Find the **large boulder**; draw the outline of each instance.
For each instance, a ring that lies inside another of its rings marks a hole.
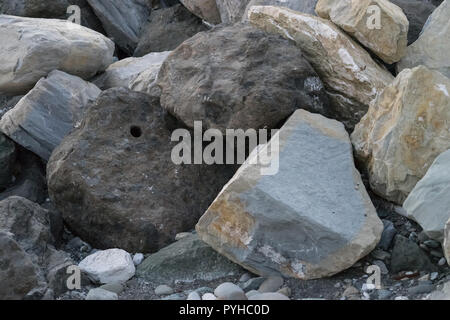
[[[450,134],[447,124],[450,120],[450,80],[439,73],[421,66],[413,69],[407,69],[400,73],[392,84],[387,87],[372,103],[368,112],[356,127],[352,135],[352,141],[354,145],[357,158],[368,173],[372,190],[386,199],[401,205],[417,183],[426,173],[438,155],[450,148]]]
[[[200,18],[212,24],[221,24],[221,19],[220,14],[215,0],[179,0],[187,9]]]
[[[294,41],[317,72],[324,84],[332,103],[332,118],[342,121],[348,128],[352,128],[362,117],[367,112],[370,102],[394,79],[391,74],[376,63],[366,51],[339,28],[329,21],[321,18],[291,10],[287,8],[268,6],[255,6],[250,9],[249,18],[252,24],[266,31],[279,34]]]
[[[106,37],[96,32],[76,24],[60,20],[28,18],[0,15],[0,41],[2,45],[0,49],[0,54],[2,61],[0,68],[0,94],[24,94],[34,86],[39,79],[46,76],[52,71],[56,69],[87,79],[92,77],[98,72],[103,71],[113,62],[114,44]]]
[[[316,5],[319,0],[300,0],[302,1],[296,0],[250,0],[247,6],[242,21],[248,21],[248,16],[251,6],[274,6],[285,7],[296,11],[313,15],[316,15],[315,10]]]
[[[145,0],[111,0],[107,1],[101,0],[87,0],[90,5],[93,9],[95,13],[102,23],[103,27],[110,38],[126,53],[132,55],[139,41],[142,29],[146,23],[151,10]]]
[[[0,132],[0,193],[12,182],[13,170],[14,163],[16,156],[16,148],[14,142]]]
[[[263,164],[245,163],[225,187],[196,225],[196,229],[200,238],[226,257],[255,273],[264,276],[277,274],[306,280],[330,276],[348,268],[375,248],[381,237],[383,225],[376,212],[353,161],[352,148],[348,134],[341,123],[303,110],[299,110],[294,113],[276,136],[279,140],[279,159],[274,155],[269,164],[272,168],[279,165],[279,171],[274,175],[263,175]],[[274,151],[278,141],[273,137],[266,149]],[[257,156],[255,151],[249,159]],[[265,151],[261,151],[263,159]]]
[[[78,125],[82,118],[86,107],[89,103],[97,98],[101,91],[98,87],[78,77],[70,75],[61,71],[55,70],[50,73],[47,78],[42,78],[31,91],[18,102],[15,107],[6,113],[0,121],[0,131],[7,135],[14,141],[43,158],[44,160],[48,160],[53,150],[72,129]]]
[[[155,251],[173,241],[176,234],[193,228],[198,219],[233,173],[223,166],[189,165],[177,165],[171,160],[172,149],[178,144],[171,140],[172,133],[178,126],[175,119],[167,114],[159,103],[159,98],[121,88],[114,88],[103,92],[95,103],[90,106],[81,125],[68,135],[54,152],[48,163],[47,170],[49,194],[70,229],[84,240],[99,249],[120,248],[130,252],[148,252]]]
[[[115,87],[127,87],[125,88],[137,87],[134,81],[139,81],[141,90],[135,90],[138,91],[146,91],[148,86],[149,86],[155,81],[162,64],[170,53],[170,51],[165,52],[157,52],[151,53],[139,58],[130,57],[114,63],[107,68],[105,72],[92,81],[96,85],[103,90],[109,89]],[[142,83],[146,82],[147,86]]]
[[[444,231],[446,223],[450,218],[450,149],[439,156],[430,167],[426,174],[417,184],[404,203],[403,206],[407,213],[407,217],[419,223],[425,233],[431,238],[442,242],[444,239]]]
[[[450,77],[450,57],[448,53],[450,50],[450,25],[447,20],[450,16],[450,0],[446,0],[437,8],[429,18],[418,40],[408,47],[406,56],[398,63],[397,67],[399,72],[406,68],[412,68],[421,65],[423,65],[433,70],[438,71],[448,77]]]
[[[225,129],[274,128],[280,121],[284,120],[298,108],[302,108],[319,113],[327,114],[328,108],[327,98],[319,77],[294,44],[277,35],[269,35],[251,26],[239,24],[200,33],[185,42],[172,52],[163,65],[158,76],[158,84],[162,91],[161,105],[191,128],[197,120],[202,121],[205,128]]]
[[[228,24],[232,24],[241,21],[244,14],[247,6],[250,0],[215,0],[220,14],[221,22]]]
[[[425,0],[389,0],[394,4],[401,8],[406,16],[409,22],[408,39],[408,45],[411,44],[417,40],[427,20],[436,8],[435,5]]]
[[[143,56],[151,52],[159,52],[172,50],[179,46],[182,42],[190,38],[199,32],[208,30],[208,28],[202,21],[202,20],[191,13],[184,7],[181,5],[177,5],[172,7],[153,11],[150,16],[150,20],[143,30],[137,47],[133,55],[137,57]]]
[[[243,272],[242,268],[221,255],[193,234],[183,238],[174,243],[147,257],[138,267],[136,272],[137,276],[156,284],[169,284],[177,282],[190,282],[198,280],[208,281],[212,281],[230,276],[237,276]]]
[[[406,52],[409,23],[401,8],[393,4],[387,0],[361,0],[357,1],[325,0],[319,0],[316,9],[317,14],[321,17],[330,20],[356,39],[384,61],[389,64],[397,62],[404,56]],[[375,14],[369,10],[371,6],[377,6],[380,10],[380,26],[376,25],[377,21],[369,19]]]

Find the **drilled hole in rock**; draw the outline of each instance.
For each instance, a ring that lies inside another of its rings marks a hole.
[[[132,126],[130,129],[130,133],[133,137],[138,138],[142,136],[142,131],[140,127],[136,126]]]

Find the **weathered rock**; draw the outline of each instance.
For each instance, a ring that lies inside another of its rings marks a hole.
[[[349,34],[387,63],[390,64],[397,62],[406,55],[407,39],[409,24],[408,20],[401,8],[393,4],[387,0],[361,0],[357,1],[323,0],[319,0],[316,9],[317,14],[321,17],[330,20]],[[370,10],[371,6],[377,6],[380,14],[380,21],[370,18],[377,14]]]
[[[447,127],[447,123],[450,119],[450,80],[438,72],[430,71],[425,67],[421,66],[416,68],[404,70],[372,103],[368,112],[356,127],[352,135],[352,140],[358,160],[368,172],[371,186],[374,192],[389,200],[401,205],[416,184],[425,174],[438,155],[450,148],[450,133]]]
[[[102,285],[100,288],[108,291],[113,292],[117,294],[120,294],[124,289],[124,285],[120,282],[116,282],[114,283],[110,283]]]
[[[422,228],[428,237],[442,242],[444,239],[444,232],[445,226],[450,217],[450,150],[448,150],[436,158],[424,177],[418,182],[405,201],[403,205],[408,214],[408,218],[417,222]]]
[[[443,245],[443,249],[446,260],[449,265],[450,265],[450,219],[449,219],[446,224],[446,226],[444,232],[445,233]]]
[[[221,24],[221,19],[220,14],[215,0],[180,0],[181,3],[191,12],[202,19],[212,24]]]
[[[1,119],[5,113],[12,109],[20,100],[23,96],[16,96],[11,98],[11,97],[4,96],[0,96],[0,121]]]
[[[297,109],[301,108],[320,113],[327,114],[328,104],[322,83],[316,73],[293,43],[276,35],[269,35],[253,27],[241,23],[222,28],[216,28],[208,32],[200,33],[185,42],[172,52],[162,65],[158,78],[158,84],[162,91],[160,104],[192,129],[195,120],[201,120],[205,129],[213,128],[225,131],[225,129],[273,128]]]
[[[166,285],[161,285],[155,288],[155,294],[158,295],[170,295],[174,293],[174,289]]]
[[[132,57],[124,59],[110,65],[106,71],[92,82],[103,90],[115,87],[125,87],[137,91],[141,91],[147,93],[155,93],[160,92],[156,85],[155,86],[157,76],[162,64],[170,53],[171,52],[154,52],[146,55],[140,58],[134,58]]]
[[[383,231],[378,247],[382,249],[383,250],[388,250],[390,247],[394,238],[397,233],[397,231],[394,225],[391,221],[387,220],[382,220],[384,227]]]
[[[75,127],[81,122],[86,106],[91,102],[97,98],[101,90],[94,85],[79,78],[57,70],[50,72],[47,78],[42,78],[31,91],[16,104],[16,106],[5,114],[0,121],[0,131],[7,135],[18,144],[35,153],[47,161],[55,147],[59,145],[64,137]]]
[[[281,288],[284,282],[283,278],[278,276],[273,276],[271,277],[270,277],[263,282],[259,288],[258,291],[262,293],[275,292]]]
[[[14,162],[16,158],[16,148],[14,142],[0,132],[0,192],[10,185],[12,181],[13,171]]]
[[[409,22],[408,39],[408,45],[411,44],[417,40],[427,20],[432,13],[436,7],[431,3],[427,1],[421,0],[389,0],[394,4],[400,7],[403,11],[407,18]]]
[[[228,24],[232,24],[241,21],[244,14],[247,6],[250,0],[216,0],[217,7],[219,11],[221,20],[224,23]]]
[[[442,285],[442,287],[437,290],[433,292],[428,296],[428,300],[450,300],[450,281],[449,281]]]
[[[211,281],[233,275],[237,275],[242,272],[242,268],[227,259],[215,251],[205,243],[199,239],[197,235],[191,235],[176,242],[145,259],[137,268],[136,276],[144,278],[153,283],[174,283],[175,281],[188,282],[195,280],[200,280]]]
[[[200,32],[208,30],[207,26],[203,24],[201,19],[195,16],[180,4],[172,7],[153,11],[150,17],[150,21],[145,26],[134,54],[137,57],[143,56],[151,52],[171,51],[177,47],[184,41],[190,38]]]
[[[220,284],[216,289],[215,288],[214,295],[220,300],[247,300],[247,297],[242,289],[238,286],[232,283],[228,282]]]
[[[279,132],[280,146],[280,155],[279,162],[272,158],[271,166],[279,164],[279,171],[274,175],[261,175],[262,165],[244,164],[219,195],[196,226],[199,237],[219,252],[253,272],[262,276],[282,274],[286,276],[304,279],[313,279],[332,275],[352,266],[354,263],[374,249],[380,238],[383,228],[353,162],[351,143],[343,125],[335,121],[298,109]],[[274,146],[273,137],[267,148]],[[255,151],[249,158],[256,157]]]
[[[118,300],[118,296],[116,293],[100,288],[94,288],[89,291],[86,297],[86,300]]]
[[[80,270],[87,274],[90,279],[94,282],[104,284],[120,282],[124,283],[130,279],[135,275],[135,266],[129,253],[120,249],[107,249],[109,250],[98,251],[88,256],[79,263]]]
[[[450,78],[450,57],[448,53],[450,49],[450,25],[448,22],[448,18],[450,15],[450,1],[446,0],[437,8],[429,18],[418,40],[408,47],[406,55],[397,65],[397,68],[399,72],[407,68],[412,68],[421,65],[425,66],[432,70],[438,71],[444,75]]]
[[[157,98],[123,88],[115,88],[103,92],[95,103],[90,106],[81,125],[66,137],[50,158],[47,168],[47,173],[50,198],[61,213],[68,227],[93,246],[100,249],[121,248],[131,252],[150,252],[155,251],[173,241],[177,233],[192,229],[200,216],[235,170],[224,166],[193,165],[177,166],[171,159],[172,149],[179,143],[171,141],[171,135],[178,125],[161,107]]]
[[[348,128],[352,128],[368,110],[370,101],[376,97],[393,79],[392,75],[376,63],[364,49],[336,26],[328,20],[297,12],[286,8],[266,6],[255,6],[250,9],[249,18],[252,24],[268,32],[280,34],[294,41],[317,72],[324,84],[332,103],[332,118],[342,121]]]
[[[102,23],[103,27],[108,35],[122,50],[130,55],[132,55],[139,41],[142,29],[146,22],[150,14],[150,9],[144,0],[110,0],[106,2],[102,0],[87,0],[90,5],[93,9],[95,13]]]
[[[316,15],[315,8],[318,0],[300,0],[302,1],[294,0],[250,0],[247,6],[242,21],[248,21],[248,16],[251,6],[272,6],[285,7],[296,11],[313,15]]]
[[[391,261],[390,270],[395,273],[402,271],[435,271],[436,267],[432,264],[425,252],[420,249],[418,245],[414,242],[400,235],[396,235],[394,246],[393,248]]]
[[[15,17],[15,16],[0,15],[0,40],[2,44],[0,48],[0,56],[2,56],[2,63],[0,71],[0,94],[24,94],[34,86],[39,79],[48,75],[48,73],[56,69],[87,79],[93,77],[97,72],[104,71],[113,61],[114,45],[112,41],[100,34],[87,28],[75,24],[60,20]]]

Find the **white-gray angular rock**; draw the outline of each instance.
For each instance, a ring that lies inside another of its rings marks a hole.
[[[133,256],[133,262],[135,265],[136,266],[140,265],[144,259],[144,255],[142,253],[138,253]]]
[[[121,282],[126,282],[134,276],[135,272],[135,267],[129,253],[121,249],[107,249],[109,250],[98,251],[95,253],[90,255],[83,260],[78,265],[81,271],[85,272],[92,281],[103,284]]]
[[[165,295],[170,295],[174,293],[174,289],[166,285],[161,285],[155,288],[155,294],[160,296]]]
[[[27,93],[36,83],[40,79],[56,69],[78,76],[84,79],[89,79],[99,72],[104,71],[113,61],[114,43],[101,34],[76,24],[61,20],[28,18],[0,15],[0,56],[2,57],[0,67],[0,94],[18,95]]]
[[[313,15],[316,15],[315,10],[316,5],[319,0],[260,0],[250,0],[247,6],[244,14],[242,20],[244,21],[248,21],[248,12],[252,6],[268,6],[266,5],[274,6],[285,7],[296,11]]]
[[[15,107],[7,112],[0,121],[0,130],[18,144],[40,156],[43,160],[48,160],[52,152],[61,142],[64,137],[82,120],[85,108],[88,104],[96,99],[102,91],[94,85],[78,77],[70,75],[61,71],[55,70],[50,73],[47,78],[42,78],[31,91],[18,102]]]
[[[367,193],[353,161],[352,148],[348,134],[341,123],[303,110],[297,110],[279,132],[280,146],[279,171],[274,175],[261,175],[262,166],[245,163],[224,188],[196,226],[200,238],[222,254],[252,272],[263,276],[280,274],[301,279],[313,279],[332,275],[346,269],[373,250],[380,239],[383,226]],[[272,137],[268,150],[275,143]],[[276,156],[272,161],[271,165],[276,165]]]
[[[170,51],[160,52],[151,53],[139,58],[132,57],[121,60],[110,65],[105,72],[92,81],[96,85],[103,90],[115,87],[125,87],[133,90],[132,87],[136,89],[135,91],[141,91],[146,92],[151,84],[155,81],[162,64],[170,53]]]
[[[448,54],[450,50],[450,25],[449,21],[450,13],[450,0],[445,0],[433,13],[428,19],[418,40],[409,46],[405,57],[398,63],[397,68],[399,72],[407,68],[412,68],[421,65],[425,66],[432,70],[438,71],[448,77],[450,77],[450,55]]]
[[[87,0],[100,20],[106,32],[119,47],[128,54],[132,55],[139,41],[142,27],[145,25],[150,14],[150,9],[145,0]]]
[[[86,297],[86,300],[118,300],[118,296],[116,293],[100,288],[94,288],[96,289],[91,289],[88,293]]]
[[[409,218],[417,222],[423,229],[426,234],[431,238],[438,241],[443,241],[445,225],[450,218],[450,149],[440,155],[434,162],[428,170],[426,174],[416,185],[402,206],[407,212]]]

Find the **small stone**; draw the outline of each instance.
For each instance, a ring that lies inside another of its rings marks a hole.
[[[163,295],[170,295],[174,293],[174,290],[170,287],[166,285],[159,285],[155,290],[155,294],[158,295],[162,296]]]
[[[438,272],[434,272],[430,274],[430,280],[433,281],[434,281],[438,278],[439,274]]]
[[[284,295],[289,298],[291,296],[292,292],[290,288],[288,287],[284,287],[282,288],[276,292],[279,293],[280,293]]]
[[[409,298],[405,296],[398,296],[393,300],[409,300]]]
[[[375,284],[369,283],[364,283],[362,286],[362,290],[363,292],[375,290],[376,288]]]
[[[194,291],[190,293],[189,294],[187,298],[187,300],[202,300],[200,296],[197,292]]]
[[[117,282],[115,283],[111,283],[103,285],[99,288],[118,294],[120,294],[124,289],[124,287],[122,283]]]
[[[424,275],[418,279],[419,282],[430,281],[430,274],[425,274],[427,275]]]
[[[171,300],[175,301],[186,300],[186,296],[185,295],[180,293],[175,293],[177,294],[172,294],[161,299],[162,300]]]
[[[253,290],[258,290],[263,283],[266,279],[266,278],[261,277],[257,277],[249,280],[243,284],[240,285],[241,288],[246,292]]]
[[[444,255],[442,251],[436,250],[432,250],[431,249],[430,254],[435,257],[440,258],[444,257]]]
[[[439,260],[438,265],[440,266],[444,266],[447,262],[445,258],[446,257],[443,257]]]
[[[427,240],[423,242],[425,245],[431,248],[436,249],[441,247],[441,245],[438,241],[434,240]]]
[[[141,253],[136,253],[133,257],[133,262],[135,266],[137,266],[141,264],[144,259],[144,255]]]
[[[360,293],[358,289],[352,286],[348,286],[350,287],[346,288],[342,295],[342,297],[348,300],[359,300],[360,298]]]
[[[178,241],[182,239],[192,235],[192,233],[188,232],[181,232],[183,233],[179,233],[175,236],[175,240]]]
[[[424,294],[432,292],[435,288],[435,286],[434,285],[424,284],[420,284],[422,285],[415,286],[408,289],[408,294],[411,295]]]
[[[86,300],[118,300],[118,296],[116,293],[100,288],[94,288],[96,289],[91,289],[88,293],[86,297]]]
[[[252,275],[249,273],[245,273],[240,277],[239,282],[244,283],[248,281],[252,278]]]
[[[387,220],[382,220],[384,227],[378,247],[384,250],[388,250],[390,247],[395,236],[397,232],[394,225],[391,221]]]
[[[391,297],[393,293],[391,291],[382,289],[377,291],[378,297],[378,299],[382,300],[386,300],[390,298]]]
[[[220,285],[215,289],[214,294],[218,299],[223,300],[247,300],[247,297],[242,289],[238,286],[232,283],[228,282],[227,282]]]
[[[283,294],[279,293],[264,292],[266,293],[255,294],[257,295],[253,295],[248,299],[251,300],[290,300],[288,297]]]
[[[283,278],[279,276],[274,276],[267,278],[260,286],[258,290],[259,292],[264,293],[271,292],[275,292],[281,288],[284,282]]]
[[[207,293],[202,296],[202,300],[217,300],[216,296],[214,294],[210,293]]]
[[[247,291],[246,296],[249,298],[252,296],[261,294],[260,293],[260,292],[256,290],[252,290],[248,292]]]

